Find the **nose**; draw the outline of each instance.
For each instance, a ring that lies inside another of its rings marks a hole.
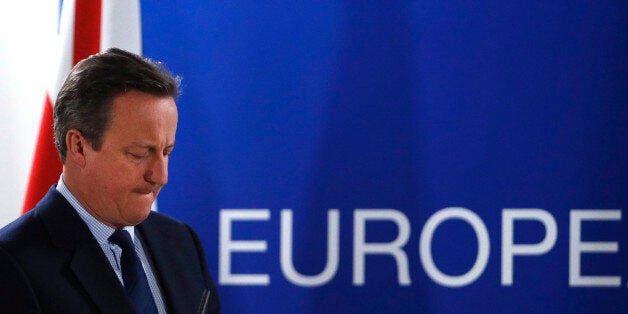
[[[162,186],[166,184],[168,180],[168,156],[158,155],[153,158],[153,159],[149,164],[148,168],[145,174],[145,180],[150,183]]]

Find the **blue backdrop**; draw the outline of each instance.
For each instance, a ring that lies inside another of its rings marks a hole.
[[[628,225],[624,210],[628,203],[628,78],[627,1],[295,1],[146,1],[142,3],[144,55],[162,61],[183,80],[177,145],[170,164],[170,182],[160,195],[160,210],[189,223],[200,235],[226,313],[627,313]],[[330,262],[327,276],[308,286],[286,272],[289,263],[301,276],[319,276]],[[291,245],[281,243],[282,223],[287,226],[292,213]],[[290,259],[281,260],[282,245],[289,254]],[[328,231],[331,235],[332,255],[328,255]],[[337,246],[333,231],[339,232]],[[428,250],[419,251],[423,241]]]

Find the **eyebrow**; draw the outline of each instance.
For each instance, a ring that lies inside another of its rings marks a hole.
[[[157,146],[148,143],[142,142],[131,142],[127,147],[127,148],[132,147],[138,147],[142,148],[155,149],[156,147]],[[175,142],[174,142],[170,144],[166,146],[164,147],[166,148],[171,148],[175,146]]]

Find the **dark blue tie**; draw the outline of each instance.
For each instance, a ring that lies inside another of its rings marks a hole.
[[[136,253],[130,234],[126,230],[120,229],[115,231],[109,239],[112,243],[116,244],[122,248],[121,263],[122,276],[125,289],[137,313],[158,313],[156,307],[147,279],[140,261]]]

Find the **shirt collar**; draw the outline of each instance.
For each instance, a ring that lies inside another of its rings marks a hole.
[[[56,188],[66,199],[72,206],[86,224],[100,245],[107,243],[110,236],[114,233],[115,229],[103,223],[86,210],[80,202],[76,198],[65,184],[63,180],[63,175],[61,175]],[[128,231],[133,241],[135,241],[134,226],[127,226],[122,228]]]

